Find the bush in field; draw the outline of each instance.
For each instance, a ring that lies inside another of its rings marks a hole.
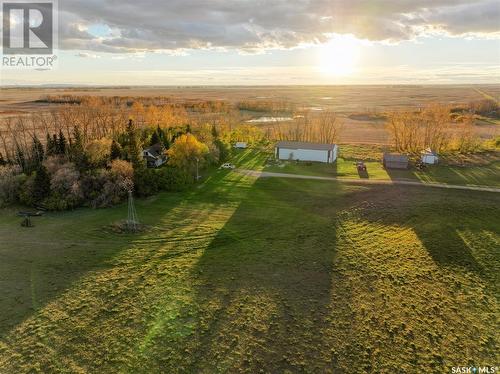
[[[21,169],[16,166],[0,166],[0,207],[6,206],[19,200],[19,195],[22,184],[26,181],[26,176],[21,173]]]
[[[127,197],[128,191],[134,188],[133,183],[133,168],[131,163],[123,160],[114,160],[109,165],[109,169],[98,169],[84,176],[81,181],[81,188],[83,198],[89,206],[96,208],[105,207],[120,203]]]
[[[52,174],[50,180],[50,194],[49,198],[45,200],[45,204],[49,209],[58,210],[62,210],[77,207],[82,203],[83,195],[80,186],[80,174],[75,165],[70,162],[65,162],[58,167]]]

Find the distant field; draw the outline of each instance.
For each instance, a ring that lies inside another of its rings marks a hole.
[[[0,212],[0,373],[42,372],[49,373],[129,372],[140,373],[290,372],[333,373],[355,371],[381,373],[451,372],[451,366],[499,363],[498,332],[500,268],[500,198],[498,194],[432,190],[410,187],[357,187],[328,182],[279,179],[257,180],[221,170],[192,191],[159,195],[136,203],[140,219],[152,227],[150,232],[135,236],[112,234],[105,226],[126,216],[126,205],[104,210],[84,209],[35,218],[35,228],[22,229],[13,209]],[[238,163],[250,167],[262,161],[242,155]]]
[[[441,103],[459,106],[466,105],[472,101],[484,99],[485,95],[498,98],[500,85],[442,85],[440,86],[294,86],[232,87],[145,87],[101,88],[0,88],[0,118],[49,110],[58,104],[37,103],[36,101],[48,95],[83,95],[143,97],[164,96],[175,102],[187,102],[201,100],[221,100],[233,103],[244,101],[267,101],[289,103],[298,108],[313,108],[317,110],[332,110],[338,113],[345,126],[341,138],[341,142],[372,144],[390,144],[389,136],[384,126],[384,118],[379,116],[384,112],[406,108],[418,108],[430,103]],[[500,127],[496,121],[481,120],[475,130],[483,138],[489,138],[500,134]],[[264,113],[254,113],[254,117],[260,117]],[[242,111],[242,115],[247,116],[250,112]]]
[[[225,100],[231,102],[250,100],[264,100],[289,102],[300,106],[321,107],[334,110],[341,113],[364,112],[373,110],[380,111],[404,107],[417,107],[426,103],[433,102],[456,104],[466,104],[472,101],[484,98],[480,91],[496,96],[500,90],[499,85],[489,85],[474,86],[470,85],[404,86],[290,86],[214,87],[141,87],[119,88],[88,88],[82,89],[74,88],[4,88],[0,89],[2,96],[0,103],[0,110],[6,110],[4,106],[36,100],[44,96],[60,94],[109,96],[165,96],[177,100]]]

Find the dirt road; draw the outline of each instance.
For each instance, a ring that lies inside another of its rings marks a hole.
[[[314,176],[291,174],[283,173],[265,172],[242,169],[236,169],[235,171],[242,174],[259,178],[273,177],[284,178],[306,179],[311,180],[320,180],[335,181],[343,183],[371,185],[403,185],[438,188],[475,191],[492,192],[500,193],[500,188],[484,186],[468,186],[437,183],[427,183],[414,181],[400,180],[385,180],[363,179],[352,179],[328,177]]]

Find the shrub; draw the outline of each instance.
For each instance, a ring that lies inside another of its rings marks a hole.
[[[158,170],[159,177],[158,182],[158,186],[160,190],[167,191],[180,191],[184,189],[188,186],[193,183],[193,179],[191,174],[183,170],[171,167],[165,167]]]
[[[53,174],[50,180],[50,197],[45,202],[47,208],[55,210],[62,210],[76,207],[82,203],[83,195],[80,186],[80,174],[73,163],[67,162],[66,163],[59,165],[59,167]]]
[[[37,202],[35,198],[34,188],[35,184],[35,173],[32,174],[32,175],[28,177],[22,185],[19,194],[19,201],[23,204],[28,206],[32,206],[36,204]]]
[[[140,169],[135,171],[134,176],[134,182],[135,190],[138,196],[149,196],[162,191],[180,191],[184,189],[188,186],[193,183],[193,178],[190,172],[181,169],[169,166],[158,169]]]
[[[85,176],[81,182],[82,194],[84,199],[88,205],[94,208],[98,208],[110,206],[122,202],[127,196],[129,190],[133,189],[133,181],[126,173],[118,172],[116,169],[117,165],[115,165],[115,170],[99,169],[92,173]],[[126,167],[123,163],[120,168]],[[131,166],[129,162],[124,162],[127,164]]]
[[[154,194],[160,191],[160,180],[159,175],[155,169],[140,168],[135,170],[133,179],[134,181],[135,190],[138,196],[149,196]]]
[[[130,180],[133,180],[134,171],[133,166],[130,162],[123,160],[122,160],[117,159],[112,161],[109,165],[112,174],[118,177],[127,178]]]
[[[111,151],[112,140],[105,138],[99,140],[95,140],[89,143],[86,148],[86,153],[89,161],[92,165],[97,166],[104,166],[108,161],[110,157]]]

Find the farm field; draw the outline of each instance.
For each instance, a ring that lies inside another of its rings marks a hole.
[[[8,117],[48,111],[58,107],[58,104],[50,104],[37,101],[49,95],[148,97],[163,96],[176,103],[186,103],[204,100],[224,101],[233,104],[242,101],[269,102],[285,103],[299,109],[310,109],[314,111],[335,111],[344,125],[340,140],[345,143],[368,144],[389,144],[391,140],[384,126],[385,120],[379,115],[389,111],[420,107],[433,103],[440,103],[455,106],[463,106],[486,97],[498,99],[499,85],[405,85],[387,86],[301,86],[201,87],[84,87],[80,88],[16,87],[0,87],[0,119]],[[500,135],[500,127],[497,120],[483,118],[478,120],[474,130],[481,138],[486,139]],[[240,111],[240,115],[245,120],[274,115],[273,113]]]
[[[35,228],[21,229],[15,208],[0,212],[0,373],[31,372],[132,372],[136,373],[183,372],[350,372],[450,372],[452,365],[495,365],[500,359],[498,344],[500,241],[499,194],[432,190],[415,187],[349,186],[331,182],[279,179],[255,179],[231,172],[217,171],[192,190],[182,193],[166,193],[137,202],[138,215],[151,229],[136,236],[113,233],[107,225],[126,216],[126,205],[103,210],[82,209],[35,218]],[[261,166],[265,156],[241,153],[235,163],[249,168]]]

